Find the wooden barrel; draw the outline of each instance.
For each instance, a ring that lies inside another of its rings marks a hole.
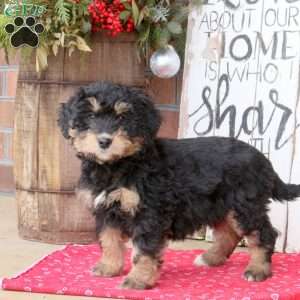
[[[18,223],[19,233],[22,238],[53,243],[65,243],[69,242],[82,243],[87,243],[95,240],[95,226],[93,218],[81,203],[75,199],[74,191],[80,172],[80,164],[67,141],[63,139],[57,124],[57,111],[60,103],[64,102],[81,85],[100,80],[108,80],[119,83],[135,86],[145,86],[144,66],[139,63],[137,59],[135,44],[135,36],[131,34],[124,34],[117,38],[110,38],[99,34],[92,39],[92,52],[87,54],[75,53],[69,58],[67,51],[60,51],[57,57],[49,57],[49,68],[39,77],[35,70],[35,58],[21,61],[20,67],[15,108],[14,154],[15,164],[16,196],[18,209]]]

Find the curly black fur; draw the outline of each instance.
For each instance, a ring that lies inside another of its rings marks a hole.
[[[223,222],[228,214],[232,211],[242,233],[246,236],[258,231],[259,246],[265,248],[268,252],[266,260],[270,261],[277,235],[271,224],[267,215],[268,207],[271,198],[275,200],[291,200],[300,195],[300,185],[284,184],[264,155],[250,145],[232,138],[218,137],[211,137],[177,140],[156,138],[160,123],[160,117],[151,100],[142,90],[104,82],[91,85],[80,89],[60,111],[59,124],[65,137],[69,138],[68,131],[70,127],[83,131],[90,127],[91,118],[94,120],[98,118],[98,131],[113,132],[121,127],[125,129],[130,137],[142,137],[144,141],[142,149],[133,155],[116,161],[99,164],[92,160],[82,159],[82,175],[78,186],[90,189],[95,197],[104,190],[111,191],[119,187],[128,187],[135,186],[140,198],[139,209],[133,217],[119,209],[121,204],[115,203],[108,208],[98,207],[95,213],[98,233],[106,226],[119,228],[122,232],[131,237],[141,253],[155,258],[164,246],[166,239],[180,240],[199,229],[202,224],[214,227]],[[132,109],[119,120],[111,113],[114,103],[121,100],[131,104]],[[98,102],[106,108],[105,112],[95,116],[86,100],[89,96],[95,96]]]

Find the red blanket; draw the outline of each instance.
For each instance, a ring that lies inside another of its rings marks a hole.
[[[214,268],[202,267],[194,267],[193,262],[196,255],[202,252],[201,250],[181,251],[167,250],[164,256],[164,262],[161,272],[161,276],[155,288],[143,291],[118,289],[118,287],[130,267],[130,250],[128,250],[124,275],[119,277],[109,278],[94,277],[90,271],[92,267],[98,260],[100,255],[98,245],[83,246],[77,245],[69,245],[62,250],[56,251],[42,259],[23,273],[11,279],[3,279],[2,284],[3,289],[19,291],[73,295],[107,297],[124,299],[167,300],[175,300],[179,299],[190,300],[198,299],[211,300],[253,300],[257,299],[272,300],[292,300],[300,299],[300,254],[274,254],[273,259],[273,277],[265,282],[258,283],[248,282],[242,279],[242,274],[247,264],[249,257],[247,253],[235,253],[224,266]]]

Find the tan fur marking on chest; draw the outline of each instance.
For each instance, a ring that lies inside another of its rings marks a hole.
[[[129,189],[127,188],[122,187],[113,191],[107,195],[107,206],[109,206],[114,202],[120,202],[121,208],[124,212],[131,214],[133,216],[135,215],[137,210],[138,210],[138,206],[140,201],[140,198],[135,188],[133,187]]]

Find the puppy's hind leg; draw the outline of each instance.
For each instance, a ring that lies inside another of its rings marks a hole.
[[[218,266],[224,264],[228,257],[230,256],[241,239],[241,237],[234,228],[234,223],[233,225],[230,213],[224,221],[213,228],[214,236],[215,240],[212,246],[206,252],[201,255],[197,256],[193,263],[197,266]]]
[[[272,275],[271,260],[276,240],[278,234],[272,226],[267,216],[265,216],[264,219],[257,222],[258,226],[257,230],[253,230],[250,234],[246,236],[248,243],[249,250],[250,254],[250,261],[244,273],[244,278],[249,281],[262,281],[266,279]]]

